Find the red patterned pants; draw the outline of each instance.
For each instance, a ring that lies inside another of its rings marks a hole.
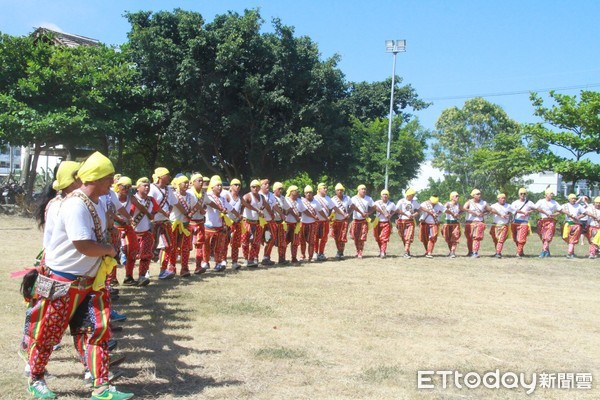
[[[244,256],[247,260],[257,261],[260,250],[261,243],[263,239],[263,227],[257,222],[252,221],[244,220],[246,231],[242,238],[242,248]]]
[[[579,242],[581,234],[581,229],[582,229],[581,225],[577,224],[572,225],[568,224],[568,236],[562,238],[568,245],[568,254],[574,254],[575,245]]]
[[[324,254],[326,245],[328,240],[329,230],[329,220],[325,220],[323,221],[317,221],[316,223],[315,242],[314,247],[317,254]]]
[[[231,258],[233,263],[237,263],[239,259],[239,250],[241,246],[242,232],[242,222],[234,222],[230,228],[230,234]]]
[[[589,244],[589,255],[591,256],[595,256],[598,250],[598,246],[592,242],[594,237],[598,232],[600,228],[596,226],[589,226],[587,230],[586,236],[588,240]]]
[[[490,229],[490,234],[494,243],[495,249],[497,254],[502,254],[503,246],[508,236],[509,229],[509,225],[492,225]]]
[[[85,363],[94,378],[94,386],[100,386],[108,383],[109,361],[108,347],[107,343],[111,334],[108,323],[110,311],[110,299],[108,293],[104,288],[97,292],[92,291],[93,278],[89,279],[72,281],[57,275],[48,273],[52,279],[64,282],[72,282],[70,289],[66,295],[54,300],[40,298],[26,311],[25,335],[29,336],[30,345],[29,358],[28,362],[31,369],[31,379],[36,380],[43,379],[46,366],[53,350],[53,346],[60,342],[68,326],[71,318],[83,303],[87,309],[85,310],[86,318],[90,324],[86,338],[85,351]]]
[[[169,255],[168,267],[170,272],[176,272],[176,264],[178,256],[180,256],[181,265],[181,269],[180,273],[183,275],[189,273],[189,257],[192,246],[192,237],[191,233],[187,235],[177,229],[173,234],[173,244],[171,248]]]
[[[523,255],[524,251],[524,247],[527,241],[529,233],[529,224],[525,222],[515,222],[511,224],[511,231],[515,244],[517,247],[517,255]]]
[[[159,250],[160,271],[163,271],[167,269],[169,260],[169,254],[171,253],[174,241],[175,241],[174,234],[171,228],[171,223],[167,220],[155,222],[153,226],[154,243],[156,250]]]
[[[302,227],[300,233],[300,248],[303,259],[306,259],[306,253],[308,249],[308,261],[312,260],[314,253],[314,247],[316,231],[316,222],[311,223],[302,223]]]
[[[204,220],[191,220],[189,226],[189,228],[192,233],[193,240],[193,244],[195,248],[195,257],[196,267],[198,268],[204,260],[203,253],[205,239],[205,235]]]
[[[442,234],[448,246],[450,252],[453,253],[455,252],[461,236],[461,231],[459,223],[445,223],[442,228]]]
[[[216,265],[223,261],[226,257],[227,247],[227,236],[226,231],[224,227],[215,228],[211,228],[205,227],[205,232],[204,255],[206,260],[210,260],[211,252],[211,247],[214,252],[214,259]]]
[[[468,253],[478,253],[480,248],[481,240],[483,240],[486,226],[484,222],[478,221],[471,221],[465,223],[465,235],[467,242]]]
[[[373,234],[377,243],[379,247],[380,252],[385,254],[387,251],[387,246],[389,242],[391,234],[391,226],[390,222],[379,222],[377,226],[375,226],[373,230]]]
[[[333,223],[333,229],[330,231],[335,241],[338,252],[343,253],[347,242],[348,223],[347,220],[335,220]]]
[[[137,255],[139,248],[138,239],[135,231],[132,226],[126,225],[128,226],[119,226],[118,228],[120,235],[120,243],[121,247],[125,254],[126,258],[126,262],[125,267],[126,275],[130,276],[136,261]]]
[[[350,228],[350,233],[351,237],[354,241],[356,250],[357,250],[357,255],[361,255],[364,248],[364,244],[367,238],[368,229],[368,225],[366,220],[352,220]]]
[[[420,225],[420,233],[419,231],[420,240],[423,244],[426,252],[432,254],[434,249],[435,243],[436,243],[439,231],[439,224],[432,224],[421,222]]]
[[[405,220],[397,219],[396,224],[398,233],[403,243],[405,252],[408,253],[410,252],[410,246],[414,239],[415,229],[415,225],[414,220]]]
[[[154,238],[150,230],[145,232],[137,232],[138,245],[139,249],[138,256],[140,261],[139,264],[139,276],[141,277],[145,276],[149,269],[153,253]],[[132,277],[133,273],[133,265],[129,269],[129,263],[126,267],[126,274]]]
[[[283,227],[282,221],[270,221],[267,226],[271,236],[270,240],[265,244],[264,252],[264,256],[269,258],[272,250],[274,246],[277,246],[278,252],[278,261],[282,261],[285,260],[286,242],[285,237],[286,233],[284,232]]]
[[[300,242],[300,234],[296,234],[295,231],[296,227],[300,222],[295,223],[287,222],[287,231],[285,235],[286,246],[291,243],[291,253],[292,261],[297,261],[297,255],[298,249]]]
[[[542,242],[542,251],[549,251],[549,246],[554,236],[556,225],[556,220],[549,218],[547,219],[542,219],[538,220],[537,225],[537,232]]]

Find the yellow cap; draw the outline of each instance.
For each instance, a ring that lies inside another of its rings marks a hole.
[[[313,192],[313,190],[312,186],[308,185],[306,187],[305,185],[304,192],[304,193]]]
[[[273,190],[277,190],[281,188],[283,188],[283,184],[280,182],[275,182],[273,186]]]
[[[210,180],[211,179],[206,176],[203,176],[202,178],[203,182],[209,182]]]
[[[132,179],[126,176],[121,176],[118,180],[116,184],[119,185],[132,185]]]
[[[345,191],[345,187],[340,183],[338,183],[335,185],[335,189],[336,191],[339,190]]]
[[[257,186],[260,187],[261,185],[260,181],[256,179],[255,179],[251,181],[250,186],[251,187]]]
[[[416,193],[416,191],[411,187],[407,189],[406,188],[405,195],[406,196],[415,195]]]
[[[299,189],[296,185],[293,185],[289,186],[286,192],[286,196],[288,196],[290,195],[292,191],[298,191]]]
[[[520,188],[518,192],[518,194],[527,194],[527,190],[524,188]]]
[[[239,179],[235,178],[230,182],[230,185],[241,185],[241,181]]]
[[[197,180],[203,181],[203,176],[199,173],[193,173],[190,179],[191,182],[195,182]]]
[[[506,194],[502,193],[500,193],[497,195],[497,199],[504,198],[506,198]]]
[[[213,175],[210,179],[208,187],[208,190],[211,190],[213,187],[217,185],[222,184],[222,180],[220,176],[217,175]]]
[[[430,200],[430,202],[434,205],[438,204],[439,200],[439,197],[437,196],[431,196],[429,200]]]
[[[364,184],[360,184],[359,186],[358,184],[357,191],[358,191],[362,189],[366,189],[366,186]]]
[[[53,182],[52,186],[54,190],[62,190],[66,188],[72,184],[75,180],[76,173],[80,167],[82,163],[71,161],[62,161],[59,166],[56,175],[56,180]]]
[[[545,191],[545,195],[554,194],[553,190],[551,188],[547,188]]]
[[[387,189],[383,189],[380,194],[381,196],[386,195],[390,196],[389,195],[389,191]]]
[[[140,177],[136,182],[136,186],[138,186],[142,184],[149,184],[150,182],[148,178],[146,177]]]
[[[480,194],[481,194],[480,190],[478,189],[473,189],[470,195],[473,196]]]
[[[327,188],[327,185],[324,183],[319,183],[317,187],[319,188],[317,189],[326,188]]]
[[[573,193],[569,194],[568,197],[569,201],[571,199],[577,199],[577,195],[576,195]]]
[[[600,196],[598,196],[594,198],[594,203],[600,203]]]
[[[449,198],[451,201],[454,196],[459,196],[459,193],[455,191],[454,191],[450,193]]]
[[[95,181],[115,173],[113,163],[105,156],[99,152],[96,152],[91,155],[88,158],[78,170],[78,176],[83,183]]]

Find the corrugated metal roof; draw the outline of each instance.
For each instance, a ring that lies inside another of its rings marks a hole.
[[[39,39],[45,36],[50,35],[56,45],[60,45],[68,47],[76,47],[81,45],[88,46],[95,46],[100,43],[98,40],[78,35],[71,34],[62,32],[54,31],[47,28],[39,27],[32,34],[33,38]]]

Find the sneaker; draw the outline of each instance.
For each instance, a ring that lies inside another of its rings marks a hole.
[[[318,254],[315,253],[312,258],[311,260],[313,261],[317,261],[319,260],[318,258]]]
[[[247,267],[250,268],[254,268],[258,267],[258,263],[254,260],[249,260],[247,264]]]
[[[358,259],[362,259],[363,257],[362,251],[358,251],[360,252],[357,252],[357,257]]]
[[[411,257],[411,256],[408,252],[406,253],[405,253],[403,257],[407,259],[410,259]]]
[[[450,258],[456,258],[456,254],[453,252],[450,253]]]
[[[433,255],[430,253],[426,253],[425,257],[427,258],[431,258],[429,259],[433,258]]]
[[[294,264],[298,264],[301,262],[296,258],[292,258],[291,262]]]
[[[217,272],[221,272],[225,270],[227,268],[221,264],[219,264],[215,266],[214,271]]]
[[[48,388],[44,380],[38,380],[31,382],[28,386],[28,391],[34,398],[41,399],[54,399],[57,397],[55,393]]]
[[[494,257],[499,259],[503,257],[502,256],[500,253],[496,253]]]
[[[326,261],[327,259],[327,257],[322,253],[318,255],[317,258],[318,261]]]
[[[385,258],[385,254],[384,252],[380,252],[379,257],[379,258],[383,259]]]
[[[342,254],[338,251],[336,254],[335,258],[338,260],[341,260]]]
[[[162,280],[166,280],[171,279],[175,276],[175,273],[171,271],[167,270],[163,270],[159,275],[158,279]]]
[[[477,252],[473,252],[471,256],[471,258],[479,258],[479,256]]]
[[[145,286],[149,285],[150,281],[150,279],[144,276],[142,277],[140,277],[138,282],[138,286],[142,287]]]
[[[131,276],[127,276],[123,282],[123,285],[128,286],[134,286],[138,285],[138,281],[137,281]]]
[[[135,395],[132,393],[120,392],[113,386],[108,386],[104,391],[99,394],[92,395],[91,400],[126,400],[131,398]]]
[[[127,319],[126,315],[117,313],[116,311],[112,310],[110,312],[110,320],[114,322],[121,321],[123,321]]]
[[[189,277],[191,276],[191,272],[190,274],[189,270],[185,270],[187,271],[181,271],[181,272],[180,276],[183,277]]]
[[[467,257],[472,257],[474,253],[472,252],[468,252],[466,256]]]
[[[232,269],[234,270],[238,270],[242,267],[241,266],[239,263],[235,262],[232,265]]]
[[[539,258],[543,258],[546,257],[546,252],[544,251],[542,251],[539,256]]]
[[[283,259],[278,261],[278,265],[287,265],[290,263],[288,262],[290,261]]]
[[[265,266],[269,266],[274,265],[274,262],[270,260],[271,259],[266,257],[261,261],[261,265]]]

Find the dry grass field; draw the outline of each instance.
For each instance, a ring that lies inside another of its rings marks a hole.
[[[216,273],[157,282],[157,264],[152,264],[153,283],[145,288],[120,288],[121,296],[114,308],[128,316],[123,331],[115,334],[120,344],[116,352],[127,355],[127,361],[118,367],[124,374],[115,385],[149,399],[600,399],[600,261],[583,258],[588,247],[577,246],[578,259],[566,260],[564,243],[556,239],[551,248],[554,258],[537,259],[539,241],[531,236],[524,260],[508,256],[500,260],[489,257],[447,259],[444,244],[439,241],[433,261],[420,256],[407,261],[400,257],[399,239],[394,235],[387,260],[378,260],[374,240],[370,236],[365,258],[236,272]],[[30,264],[40,248],[41,234],[31,220],[14,217],[0,217],[0,251],[1,295],[0,384],[5,399],[28,399],[22,362],[15,354],[20,340],[25,307],[18,293],[20,280],[9,278],[9,273]],[[537,388],[531,396],[522,389],[460,389],[452,385],[444,391],[438,379],[434,389],[417,389],[417,370],[456,370],[462,373],[474,371],[480,374],[498,369],[502,372],[530,373],[592,373],[592,390]],[[64,348],[54,354],[48,368],[57,377],[47,383],[63,399],[88,398],[90,392],[83,386],[81,366],[77,363],[69,337],[64,337]],[[492,254],[491,239],[486,236],[481,254]],[[413,244],[414,254],[421,254],[421,243]],[[508,243],[505,255],[514,253],[514,244]],[[459,254],[466,253],[463,239]]]

